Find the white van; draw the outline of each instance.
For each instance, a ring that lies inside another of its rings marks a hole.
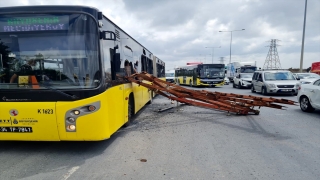
[[[252,78],[252,82],[251,91],[254,92],[262,92],[260,93],[264,95],[271,94],[286,94],[297,95],[298,91],[298,85],[299,81],[295,78],[291,72],[287,70],[263,70],[261,71],[256,71],[253,76]]]
[[[175,74],[175,70],[168,70],[167,72],[166,70],[165,77],[167,82],[174,83]]]

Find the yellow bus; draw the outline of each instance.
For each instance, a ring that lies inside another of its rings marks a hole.
[[[0,140],[41,141],[98,141],[107,139],[124,125],[129,125],[134,115],[148,103],[152,101],[152,92],[142,86],[127,81],[122,77],[137,72],[145,71],[152,74],[158,74],[157,66],[164,71],[165,65],[163,61],[156,62],[158,58],[151,52],[105,16],[98,9],[84,6],[22,6],[20,7],[6,7],[0,8],[0,102]]]
[[[175,68],[175,83],[183,85],[196,86],[208,86],[212,87],[219,86],[223,86],[224,84],[225,72],[225,65],[223,64],[192,64],[194,65],[189,65]]]

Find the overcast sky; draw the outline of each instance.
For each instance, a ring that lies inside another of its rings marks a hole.
[[[74,0],[70,1],[64,0],[16,0],[12,1],[0,0],[0,6],[41,5],[84,5],[96,7],[103,12],[106,16],[166,63],[166,70],[172,69],[177,66],[184,65],[188,62],[197,62],[212,63],[210,62],[218,63],[222,56],[226,65],[230,60],[230,48],[231,32],[218,32],[221,31],[229,31],[245,29],[244,31],[236,31],[232,32],[231,61],[257,61],[258,67],[263,67],[268,54],[271,39],[278,39],[277,44],[277,50],[282,68],[300,68],[300,63],[305,5],[305,0],[159,0],[155,1],[151,0]],[[304,54],[303,68],[308,68],[312,62],[320,61],[320,0],[308,0],[307,7]]]

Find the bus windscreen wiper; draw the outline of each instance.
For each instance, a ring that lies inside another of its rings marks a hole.
[[[44,83],[40,83],[42,84],[38,84],[46,88],[54,91],[65,96],[69,97],[73,99],[78,99],[80,98],[75,95],[71,95],[60,90],[50,87],[52,85],[45,85]]]

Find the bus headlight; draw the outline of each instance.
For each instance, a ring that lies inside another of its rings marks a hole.
[[[79,110],[75,110],[73,113],[76,115],[79,115],[80,113],[80,111]]]
[[[67,130],[71,131],[75,131],[76,127],[75,125],[68,125],[67,128]]]

